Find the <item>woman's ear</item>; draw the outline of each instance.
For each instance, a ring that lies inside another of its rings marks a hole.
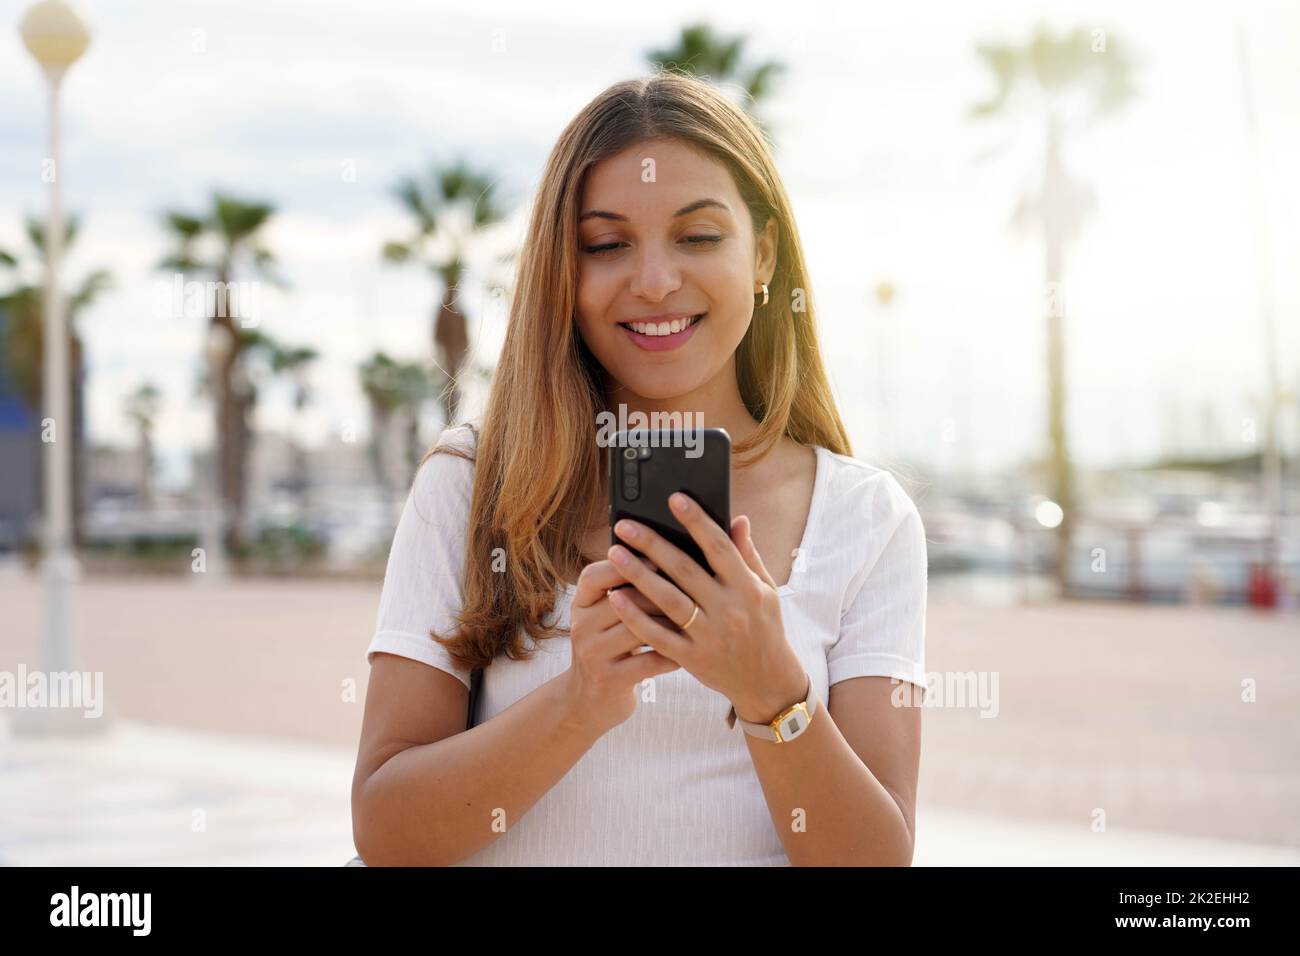
[[[758,235],[756,241],[755,273],[757,283],[770,283],[775,272],[779,235],[779,225],[775,217],[769,217],[763,229]]]

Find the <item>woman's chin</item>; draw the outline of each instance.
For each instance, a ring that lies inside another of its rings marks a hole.
[[[665,369],[659,369],[655,375],[646,375],[644,370],[637,370],[619,380],[635,394],[648,401],[663,401],[679,397],[694,391],[704,383],[698,375],[677,375],[668,373]]]

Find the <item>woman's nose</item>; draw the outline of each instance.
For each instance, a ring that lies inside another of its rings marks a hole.
[[[644,246],[636,258],[631,285],[631,293],[651,301],[658,301],[680,287],[681,281],[680,271],[673,262],[671,255],[655,246]]]

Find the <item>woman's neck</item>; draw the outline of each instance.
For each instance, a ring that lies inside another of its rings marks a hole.
[[[653,414],[681,414],[691,428],[721,428],[727,431],[734,445],[744,441],[759,427],[743,401],[735,378],[734,361],[711,381],[684,395],[658,399],[638,395],[617,383],[608,383],[606,389],[606,409],[620,421],[630,419],[635,412],[644,415],[648,423],[654,423]]]

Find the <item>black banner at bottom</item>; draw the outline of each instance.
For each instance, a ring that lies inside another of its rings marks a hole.
[[[552,926],[561,938],[604,926],[636,934],[679,933],[686,919],[706,939],[761,938],[784,929],[807,933],[833,912],[836,933],[865,931],[864,942],[893,934],[925,944],[950,940],[980,943],[1008,935],[1039,934],[1072,942],[1084,938],[1204,939],[1229,944],[1258,929],[1283,929],[1294,873],[1290,868],[1065,869],[971,868],[875,870],[834,868],[723,869],[575,868],[494,869],[457,867],[444,871],[339,867],[326,869],[146,868],[45,868],[0,870],[0,921],[7,941],[51,942],[73,933],[81,945],[149,939],[207,944],[285,941],[301,944],[382,943],[395,931],[463,932],[523,928],[530,918],[539,922],[528,934]]]

